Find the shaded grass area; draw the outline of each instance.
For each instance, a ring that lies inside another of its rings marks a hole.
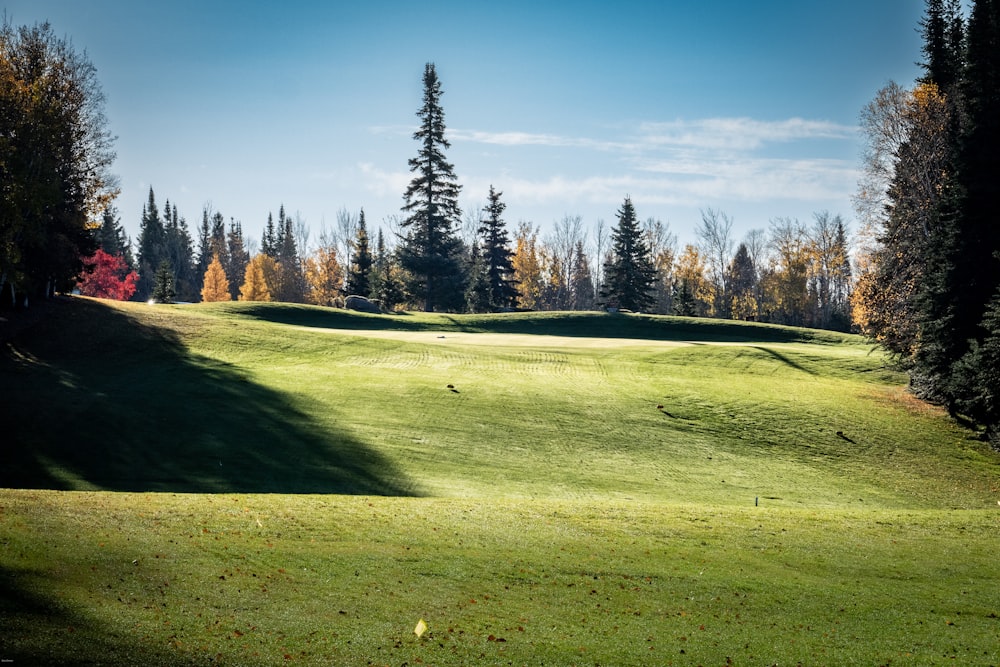
[[[0,486],[28,488],[86,488],[199,492],[245,491],[287,493],[352,493],[402,495],[417,493],[416,488],[380,454],[354,438],[348,426],[339,427],[335,418],[321,424],[290,396],[258,382],[245,370],[191,351],[176,330],[131,316],[129,311],[86,299],[52,301],[48,315],[4,344],[0,360],[0,405],[4,415],[5,443],[0,459]]]
[[[485,332],[604,338],[639,339],[669,341],[801,343],[829,344],[860,343],[859,337],[833,332],[755,323],[697,318],[587,312],[539,312],[474,315],[411,314],[397,315],[372,315],[304,306],[232,303],[215,306],[219,312],[235,317],[242,317],[283,324],[318,328],[415,331],[447,331],[471,333]]]
[[[67,493],[0,491],[0,655],[21,664],[296,664],[459,665],[478,664],[585,665],[796,664],[997,664],[1000,603],[993,557],[1000,546],[998,514],[978,511],[820,511],[773,508],[710,508],[693,505],[604,502],[376,498],[372,497]],[[420,617],[427,621],[429,632],[420,640],[411,632]]]

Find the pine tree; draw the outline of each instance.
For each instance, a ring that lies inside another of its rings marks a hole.
[[[227,241],[229,261],[224,267],[230,287],[230,295],[234,300],[239,298],[239,287],[244,279],[246,268],[250,260],[249,254],[246,247],[243,235],[241,222],[231,218]]]
[[[377,233],[376,250],[373,259],[373,268],[371,284],[371,293],[378,301],[384,313],[394,310],[396,306],[404,300],[405,296],[402,282],[399,275],[399,267],[392,253],[386,245],[381,227]]]
[[[1000,153],[1000,39],[1000,0],[975,0],[968,24],[966,63],[959,86],[953,86],[953,95],[961,98],[961,123],[955,123],[954,102],[948,106],[953,113],[948,128],[959,127],[961,134],[953,132],[947,134],[954,158],[940,189],[935,225],[932,229],[926,262],[928,270],[918,292],[918,344],[914,357],[913,382],[924,396],[943,402],[953,415],[962,408],[963,398],[971,379],[962,360],[982,345],[988,328],[984,320],[990,302],[1000,285],[1000,225],[996,225],[997,198],[995,184],[996,155]]]
[[[279,301],[293,303],[303,303],[305,295],[306,287],[300,258],[297,250],[292,217],[286,216],[283,204],[279,211],[278,235],[276,241],[277,283],[277,289],[271,294]]]
[[[138,245],[138,266],[139,280],[137,285],[136,296],[139,300],[145,300],[151,297],[158,268],[167,257],[166,232],[156,204],[154,190],[150,188],[147,202],[143,208]]]
[[[104,208],[101,218],[101,224],[97,231],[97,238],[98,246],[110,255],[122,257],[130,271],[134,266],[135,262],[132,253],[131,242],[126,234],[117,209],[110,204]]]
[[[605,282],[601,295],[604,305],[635,311],[645,310],[655,303],[652,290],[655,274],[649,247],[641,230],[630,198],[626,197],[622,208],[617,212],[618,224],[612,231],[612,256],[610,261],[605,264]]]
[[[925,15],[920,24],[924,41],[922,48],[924,54],[927,59],[923,66],[925,70],[924,83],[934,83],[947,96],[958,95],[957,87],[961,79],[964,66],[965,36],[964,23],[961,12],[960,0],[927,0]]]
[[[474,241],[470,250],[469,265],[467,271],[469,277],[465,295],[467,312],[475,313],[490,312],[491,308],[489,300],[489,280],[484,260],[477,241]]]
[[[276,260],[278,253],[278,240],[272,215],[269,211],[267,222],[262,236],[260,252]]]
[[[735,319],[752,321],[758,318],[758,308],[755,296],[756,292],[756,273],[748,248],[745,243],[741,243],[738,247],[729,266],[727,282],[729,289],[730,307],[731,317]]]
[[[458,200],[460,188],[452,165],[445,158],[444,149],[451,147],[445,136],[444,114],[440,101],[442,92],[433,62],[426,64],[423,79],[424,89],[423,104],[417,115],[422,122],[413,137],[421,144],[417,156],[409,160],[410,171],[417,173],[404,193],[405,203],[402,210],[408,215],[401,224],[406,232],[399,250],[400,263],[410,276],[408,290],[414,299],[423,302],[424,310],[429,312],[438,307],[457,308],[464,292],[462,269],[460,259],[461,243],[454,230],[460,219]]]
[[[367,298],[371,291],[370,277],[373,261],[369,246],[369,240],[363,208],[361,210],[358,221],[356,238],[353,244],[353,251],[351,255],[350,267],[346,279],[344,290],[346,295],[359,295]]]
[[[589,260],[585,251],[583,241],[578,240],[575,248],[569,285],[571,297],[570,308],[574,310],[592,310],[595,306],[595,286]]]
[[[231,301],[231,297],[229,283],[218,255],[215,255],[209,265],[204,276],[203,285],[201,292],[201,297],[203,302],[212,302]]]
[[[203,215],[201,224],[198,231],[198,249],[197,270],[203,276],[212,260],[214,254],[211,247],[211,230],[209,218],[209,210],[207,206],[203,209]]]
[[[168,260],[164,259],[161,262],[155,274],[151,298],[155,303],[173,303],[176,295],[174,284],[174,273],[170,265]]]
[[[489,191],[487,204],[483,210],[485,214],[478,230],[480,241],[480,249],[481,270],[485,274],[486,308],[497,311],[512,309],[516,304],[519,293],[516,287],[517,282],[514,277],[513,252],[509,246],[509,236],[502,216],[506,206],[501,200],[502,192],[497,192],[491,184]]]
[[[955,372],[957,376],[965,379],[961,386],[957,402],[961,412],[971,417],[984,426],[986,434],[994,448],[1000,449],[1000,291],[998,291],[986,310],[983,321],[984,337],[982,341],[973,341],[970,350],[956,366]]]
[[[171,206],[168,201],[165,210],[166,219],[164,224],[166,247],[167,251],[166,258],[174,272],[174,286],[177,295],[181,301],[195,301],[200,291],[200,280],[202,276],[197,275],[193,255],[192,241],[185,218],[179,217],[176,205]]]

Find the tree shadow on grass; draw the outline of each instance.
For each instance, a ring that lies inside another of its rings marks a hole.
[[[0,410],[5,434],[0,460],[0,487],[132,491],[316,493],[409,496],[420,494],[388,460],[346,432],[316,421],[292,397],[259,384],[238,368],[189,353],[174,331],[141,323],[123,311],[92,300],[66,299],[45,305],[51,311],[37,323],[0,342]]]
[[[46,579],[44,573],[17,571],[0,566],[0,660],[11,665],[71,665],[78,667],[93,665],[145,665],[151,667],[180,664],[182,656],[149,644],[144,644],[127,632],[128,628],[118,628],[116,633],[103,624],[66,609],[58,600],[39,594],[34,588],[39,579]]]
[[[817,375],[816,371],[808,368],[798,363],[789,357],[771,348],[767,348],[758,346],[752,346],[752,349],[765,353],[780,362],[794,369],[813,376]]]

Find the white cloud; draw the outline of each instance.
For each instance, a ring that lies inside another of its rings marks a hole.
[[[819,139],[850,140],[858,133],[855,127],[841,125],[827,121],[816,121],[794,118],[778,121],[761,121],[748,118],[713,118],[693,121],[649,122],[640,125],[640,140],[646,147],[682,147],[712,150],[745,151],[757,149],[769,143],[785,143],[804,140]]]
[[[841,157],[844,145],[856,140],[857,128],[826,121],[794,118],[772,122],[745,118],[714,118],[689,121],[645,122],[591,137],[515,131],[449,130],[451,141],[507,147],[501,159],[494,156],[459,175],[466,192],[485,192],[491,184],[504,192],[506,201],[524,206],[564,207],[568,211],[594,207],[614,211],[626,194],[643,203],[697,208],[723,202],[765,203],[769,201],[811,203],[843,200],[847,206],[858,179],[856,163]],[[368,189],[377,194],[402,194],[412,175],[405,172],[385,172],[370,164],[360,165]],[[402,128],[383,128],[379,131],[402,133]],[[570,155],[561,149],[574,149]]]
[[[635,145],[629,142],[608,141],[589,138],[564,136],[513,131],[501,132],[489,132],[485,131],[456,129],[447,131],[448,140],[453,141],[465,141],[492,145],[509,146],[537,146],[558,148],[575,147],[605,151],[624,150],[631,150]]]
[[[408,172],[400,171],[388,171],[381,169],[370,163],[359,163],[357,166],[366,189],[378,197],[402,196],[413,176]]]

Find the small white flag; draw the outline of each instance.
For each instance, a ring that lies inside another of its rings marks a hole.
[[[419,639],[427,631],[428,627],[425,621],[421,618],[418,622],[414,630],[414,632]]]

